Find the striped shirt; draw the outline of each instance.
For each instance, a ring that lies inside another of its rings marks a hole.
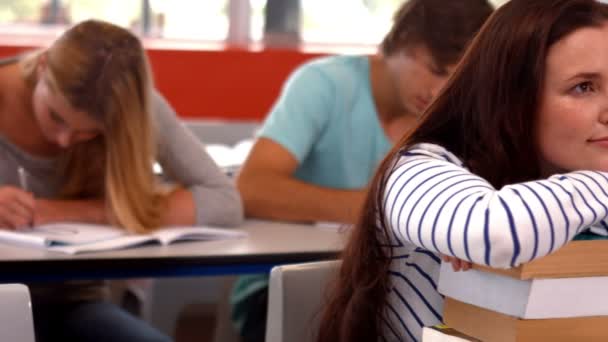
[[[571,241],[576,234],[588,229],[599,234],[608,235],[608,226],[605,221],[608,216],[608,173],[589,171],[577,171],[540,180],[504,186],[499,191],[485,180],[467,170],[459,159],[441,146],[430,144],[418,144],[401,153],[395,166],[390,173],[384,191],[384,217],[388,226],[390,238],[388,245],[393,254],[389,274],[389,291],[387,298],[382,341],[421,341],[422,326],[438,325],[442,320],[443,298],[436,290],[440,263],[439,253],[497,268],[509,268],[549,254]]]

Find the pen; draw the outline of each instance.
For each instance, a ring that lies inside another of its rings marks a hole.
[[[19,165],[18,169],[18,173],[20,186],[24,191],[29,192],[27,177],[27,173],[23,167]]]
[[[25,169],[21,166],[19,166],[18,169],[18,174],[20,186],[23,191],[29,192],[28,179],[28,175]],[[32,224],[32,223],[31,222],[26,226],[31,228]]]

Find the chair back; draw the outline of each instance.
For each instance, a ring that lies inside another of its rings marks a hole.
[[[319,262],[279,266],[275,267],[271,270],[269,291],[267,325],[265,342],[309,342],[315,340],[318,332],[319,318],[322,306],[326,299],[325,292],[329,280],[333,278],[340,265],[341,261],[325,261]]]
[[[22,284],[0,284],[0,341],[23,342],[35,342],[35,337],[30,296],[28,287]]]

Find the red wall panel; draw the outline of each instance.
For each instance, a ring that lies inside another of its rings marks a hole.
[[[260,120],[264,118],[280,91],[282,84],[293,69],[305,61],[322,55],[317,53],[307,53],[291,50],[271,50],[251,51],[243,49],[189,50],[151,48],[147,50],[155,77],[156,85],[172,104],[181,116],[192,118],[208,118],[234,120]],[[9,56],[32,48],[32,46],[2,44],[0,48],[0,56]]]

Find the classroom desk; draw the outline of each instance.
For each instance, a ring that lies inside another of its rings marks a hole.
[[[223,275],[268,272],[274,265],[334,259],[343,247],[348,233],[314,226],[263,221],[248,221],[240,228],[250,233],[248,237],[237,239],[214,241],[182,242],[167,246],[149,245],[122,250],[74,255],[69,255],[32,248],[18,247],[4,243],[0,244],[0,283],[42,281],[55,281],[81,279],[103,279],[145,277],[165,277]]]

